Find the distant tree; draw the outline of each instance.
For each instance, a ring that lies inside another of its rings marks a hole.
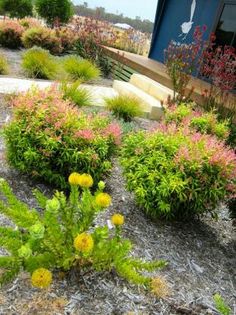
[[[1,13],[5,15],[9,15],[10,17],[23,18],[27,16],[32,16],[33,6],[32,0],[0,0],[0,9]]]
[[[138,16],[134,19],[126,17],[122,14],[115,14],[106,12],[104,8],[102,7],[98,7],[95,9],[89,8],[87,2],[85,2],[81,5],[77,5],[73,7],[76,15],[77,14],[81,16],[97,18],[103,20],[107,21],[114,24],[119,23],[126,23],[132,26],[134,29],[139,30],[146,33],[152,33],[154,24],[150,21],[145,19],[146,20],[140,20],[142,19]]]
[[[72,5],[70,0],[36,0],[36,9],[39,15],[47,21],[47,23],[53,26],[57,26],[63,23],[67,23],[72,15],[73,14]]]
[[[96,17],[102,19],[105,17],[105,12],[106,14],[105,9],[104,7],[96,7],[95,12]]]

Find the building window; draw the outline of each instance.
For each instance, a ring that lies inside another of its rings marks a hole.
[[[216,44],[219,45],[227,45],[232,46],[236,48],[236,4],[224,4],[224,5],[218,24],[215,32],[216,36]]]

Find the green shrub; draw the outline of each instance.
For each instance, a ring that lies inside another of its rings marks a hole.
[[[220,202],[225,201],[235,194],[236,184],[235,178],[236,166],[236,156],[233,150],[225,146],[224,142],[217,140],[215,136],[197,133],[186,127],[181,129],[174,124],[160,124],[159,128],[153,132],[140,132],[129,136],[125,139],[123,148],[121,161],[129,190],[134,192],[138,204],[142,206],[149,215],[153,217],[185,219],[195,215],[200,215],[206,212],[214,213]]]
[[[45,91],[41,91],[34,89],[26,93],[20,94],[13,100],[14,113],[13,120],[5,127],[5,136],[7,148],[7,156],[11,165],[21,171],[37,178],[41,178],[48,182],[56,185],[57,187],[66,188],[67,184],[66,180],[69,174],[74,171],[86,172],[91,174],[96,182],[111,168],[110,159],[120,141],[121,131],[119,125],[112,123],[109,117],[102,114],[93,115],[91,114],[87,115],[76,108],[71,106],[70,102],[63,100],[63,95],[54,87]]]
[[[36,0],[35,3],[35,7],[38,14],[47,21],[47,23],[51,25],[52,26],[58,26],[63,23],[67,23],[73,14],[72,2],[69,0],[52,0],[54,1],[48,0]]]
[[[24,29],[17,21],[11,20],[7,20],[5,21],[1,21],[0,24],[0,45],[11,49],[15,49],[19,48],[22,44],[21,39]]]
[[[0,74],[7,74],[8,72],[8,64],[6,58],[2,55],[0,55]]]
[[[183,121],[183,120],[187,118],[193,114],[193,104],[191,103],[180,103],[178,106],[174,105],[168,107],[165,111],[165,119],[166,123],[171,123],[173,122],[177,124],[181,124]]]
[[[80,81],[74,81],[76,82],[69,83],[65,83],[65,82],[61,84],[60,88],[63,94],[63,98],[66,99],[70,100],[72,102],[76,105],[80,107],[84,106],[88,106],[92,105],[92,100],[91,95],[88,90],[82,87],[80,87]]]
[[[22,67],[28,76],[32,78],[48,79],[52,79],[56,77],[58,65],[57,63],[49,52],[43,49],[35,47],[33,47],[33,48],[25,52],[22,59]]]
[[[63,67],[70,79],[74,80],[89,81],[98,78],[100,74],[100,70],[91,62],[72,55],[73,56],[66,57],[63,61]]]
[[[226,140],[229,134],[229,129],[228,124],[226,121],[218,122],[216,114],[212,113],[206,113],[199,117],[193,117],[190,123],[190,126],[194,128],[198,131],[202,133],[211,134],[216,136],[220,139],[222,139]]]
[[[141,271],[151,271],[163,267],[167,264],[163,261],[145,262],[129,256],[132,246],[129,240],[123,239],[121,235],[121,227],[125,221],[121,214],[115,214],[111,219],[114,225],[114,229],[110,230],[107,226],[99,227],[89,231],[97,214],[110,205],[111,197],[103,192],[104,183],[100,181],[98,190],[93,196],[89,189],[93,183],[92,176],[85,174],[81,175],[74,173],[68,178],[71,185],[71,192],[68,200],[62,192],[56,192],[52,199],[48,199],[39,191],[33,192],[39,204],[44,210],[43,215],[34,210],[29,209],[27,205],[17,199],[6,182],[2,178],[0,184],[0,191],[6,201],[0,200],[0,212],[9,217],[17,225],[18,229],[10,227],[0,227],[0,245],[10,252],[10,256],[0,256],[0,268],[5,271],[1,273],[0,282],[2,284],[12,279],[23,269],[31,273],[31,282],[34,287],[45,288],[51,284],[53,274],[47,269],[66,271],[75,268],[79,270],[93,267],[98,271],[115,269],[117,273],[133,283],[142,284],[152,289],[152,279],[148,276],[142,275]]]
[[[23,33],[22,40],[23,44],[25,48],[31,48],[35,46],[37,46],[45,49],[51,51],[49,52],[53,54],[57,54],[62,53],[63,49],[61,45],[61,41],[59,37],[57,36],[55,31],[51,29],[44,27],[33,27],[35,28],[30,28]]]
[[[169,123],[173,122],[179,125],[185,126],[189,126],[195,130],[204,134],[211,134],[216,136],[220,139],[226,140],[228,138],[230,130],[229,127],[229,121],[225,120],[218,121],[218,116],[214,111],[208,112],[204,112],[200,109],[194,108],[194,104],[188,104],[182,103],[177,106],[172,106],[166,109],[165,118],[165,122]]]
[[[33,1],[31,0],[1,0],[0,4],[1,8],[1,14],[9,16],[12,18],[23,18],[27,16],[32,16],[33,12]]]
[[[137,116],[140,116],[142,112],[141,107],[140,101],[137,98],[126,95],[120,95],[113,98],[106,98],[105,100],[107,109],[113,113],[116,117],[124,119],[126,121],[131,121],[131,119]]]

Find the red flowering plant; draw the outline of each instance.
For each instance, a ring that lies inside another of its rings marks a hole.
[[[105,21],[100,21],[93,18],[86,17],[86,18],[77,17],[73,22],[73,27],[76,31],[79,37],[77,45],[78,54],[82,57],[88,59],[96,60],[97,56],[97,50],[100,45],[106,45],[110,46],[116,39],[114,32],[113,32],[109,23]]]
[[[236,156],[233,150],[226,146],[224,142],[219,140],[214,136],[197,132],[187,126],[181,127],[173,123],[167,124],[163,122],[156,129],[151,132],[141,132],[132,134],[126,138],[122,147],[121,161],[129,190],[134,192],[138,204],[143,207],[147,214],[153,217],[158,217],[170,219],[186,219],[196,215],[201,215],[208,212],[215,214],[216,210],[220,203],[234,196],[236,189]]]
[[[35,89],[17,96],[12,100],[13,109],[14,113],[12,121],[6,126],[4,131],[7,147],[7,154],[10,164],[21,171],[54,184],[60,188],[67,188],[67,176],[72,172],[77,171],[81,173],[87,173],[91,174],[96,182],[110,169],[111,165],[110,159],[120,141],[121,131],[119,125],[112,123],[109,117],[103,114],[86,114],[73,107],[69,101],[63,100],[63,94],[54,87],[45,91]]]
[[[187,87],[190,80],[191,76],[198,68],[199,61],[198,60],[199,55],[202,50],[205,43],[203,39],[203,35],[206,30],[205,24],[203,27],[197,26],[195,29],[193,36],[193,42],[189,44],[183,44],[171,41],[168,47],[164,52],[166,69],[168,74],[171,78],[174,92],[174,97],[173,101],[181,101],[189,99],[193,91],[193,89],[187,92]]]
[[[82,57],[82,58],[91,60],[96,63],[101,69],[105,75],[108,75],[110,71],[110,66],[108,62],[104,57],[103,49],[102,49],[101,45],[111,46],[115,43],[116,39],[116,35],[113,31],[109,23],[105,21],[100,21],[92,18],[88,18],[76,17],[73,22],[73,29],[77,32],[78,36],[78,40],[75,44],[75,49],[76,53]]]
[[[76,31],[71,29],[68,27],[60,27],[55,30],[57,36],[60,40],[63,54],[64,53],[73,50],[75,44],[78,39],[78,35]]]
[[[203,50],[200,61],[200,74],[205,78],[209,79],[211,83],[222,91],[227,91],[234,90],[236,86],[236,51],[234,47],[230,46],[216,46],[215,42],[216,36],[213,34],[211,34],[209,42],[205,50]]]
[[[175,94],[175,98],[178,100],[183,100],[186,96],[186,89],[191,77],[192,73],[200,74],[201,77],[208,80],[213,84],[210,91],[203,91],[204,96],[208,98],[212,96],[217,99],[223,92],[235,89],[236,75],[236,52],[234,47],[228,46],[217,46],[215,42],[216,38],[214,34],[211,34],[210,39],[206,41],[202,39],[207,26],[197,26],[195,29],[193,36],[193,42],[189,44],[182,44],[172,41],[165,52],[165,63],[167,67],[167,72],[171,77]]]
[[[236,87],[236,51],[234,47],[228,46],[216,46],[215,41],[215,36],[216,35],[212,34],[209,42],[207,48],[203,52],[200,59],[200,68],[199,72],[201,76],[205,79],[209,80],[211,84],[209,90],[205,90],[202,94],[203,98],[203,104],[206,109],[210,110],[216,107],[221,117],[225,118],[225,117],[229,118],[234,122],[236,118],[236,107],[235,98],[229,96],[228,92],[234,90]]]
[[[216,38],[214,34],[211,34],[210,39],[206,41],[202,39],[207,26],[200,27],[198,25],[195,29],[192,43],[187,45],[181,45],[177,43],[171,42],[168,48],[165,52],[165,56],[167,71],[172,81],[174,92],[174,99],[169,101],[170,104],[180,103],[184,100],[186,101],[191,98],[191,93],[193,92],[193,88],[189,90],[187,88],[190,80],[193,73],[199,74],[203,79],[208,80],[211,84],[209,88],[202,91],[203,107],[208,111],[217,110],[218,117],[224,119],[226,118],[230,120],[230,134],[227,142],[234,148],[236,144],[236,130],[235,126],[236,112],[236,106],[235,97],[229,95],[229,91],[235,89],[236,75],[236,53],[235,48],[228,46],[217,46],[215,42]]]

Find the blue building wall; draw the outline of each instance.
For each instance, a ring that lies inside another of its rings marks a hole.
[[[192,28],[185,39],[179,34],[182,34],[181,27],[182,23],[190,21],[190,15],[192,0],[159,0],[153,36],[152,44],[149,56],[152,59],[162,62],[164,61],[164,51],[168,46],[171,40],[182,43],[188,43],[192,41],[193,35],[194,30],[196,26],[201,25],[207,25],[207,30],[204,36],[206,40],[212,31],[216,21],[216,19],[220,5],[221,0],[196,0],[196,7],[195,12],[193,18],[193,23]]]

